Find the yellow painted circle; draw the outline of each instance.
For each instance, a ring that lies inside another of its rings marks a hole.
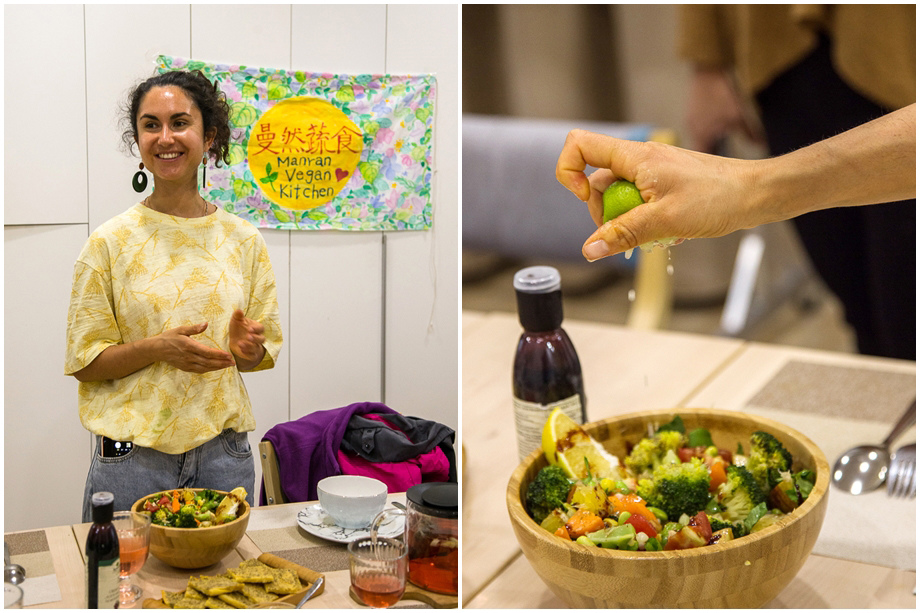
[[[262,115],[252,128],[247,148],[249,167],[257,184],[268,199],[287,209],[306,210],[323,205],[331,201],[351,178],[358,164],[363,146],[363,133],[343,112],[325,100],[309,97],[297,97],[280,101]]]

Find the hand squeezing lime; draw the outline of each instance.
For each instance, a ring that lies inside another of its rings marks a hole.
[[[603,193],[603,222],[605,223],[634,208],[644,202],[638,188],[632,182],[621,179],[611,184]]]

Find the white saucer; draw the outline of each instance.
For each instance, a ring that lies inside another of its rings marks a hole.
[[[323,539],[343,543],[349,543],[363,537],[370,537],[369,527],[356,529],[344,528],[335,524],[331,517],[326,514],[318,503],[307,507],[298,512],[297,519],[298,525],[309,533]],[[391,538],[401,535],[404,529],[405,516],[396,515],[387,519],[378,530],[378,536]]]

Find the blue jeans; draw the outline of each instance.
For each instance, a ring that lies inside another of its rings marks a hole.
[[[247,492],[247,502],[253,506],[255,481],[254,461],[247,434],[225,429],[220,435],[198,447],[181,454],[168,454],[151,449],[135,446],[126,455],[118,457],[101,457],[102,436],[96,436],[96,450],[90,466],[85,488],[82,517],[83,522],[91,522],[91,497],[94,492],[109,491],[115,495],[114,511],[129,510],[137,500],[157,492],[182,488],[204,488],[227,491],[243,486]]]

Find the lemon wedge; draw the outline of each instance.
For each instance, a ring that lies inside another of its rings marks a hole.
[[[579,425],[557,407],[550,414],[543,429],[541,442],[544,454],[550,464],[556,464],[563,468],[569,477],[575,479],[585,479],[590,471],[591,475],[598,479],[605,478],[617,479],[621,478],[618,458],[608,452]]]

